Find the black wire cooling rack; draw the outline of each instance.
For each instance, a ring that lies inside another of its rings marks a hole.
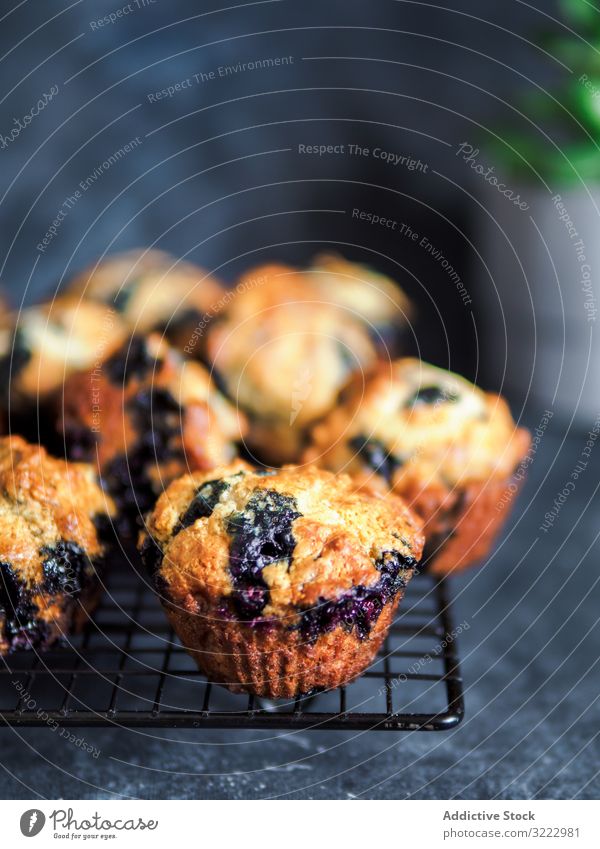
[[[105,726],[260,729],[417,730],[446,730],[460,723],[464,712],[463,692],[446,584],[421,575],[412,580],[380,655],[361,678],[345,687],[292,701],[268,701],[232,693],[205,680],[175,637],[154,595],[130,566],[112,570],[112,580],[95,615],[85,632],[67,645],[43,654],[22,652],[0,660],[0,720],[11,726]]]

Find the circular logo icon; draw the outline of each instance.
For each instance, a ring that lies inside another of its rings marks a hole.
[[[44,813],[38,809],[31,809],[22,814],[20,821],[20,828],[23,835],[27,837],[32,837],[38,835],[42,830],[45,824],[46,819]]]

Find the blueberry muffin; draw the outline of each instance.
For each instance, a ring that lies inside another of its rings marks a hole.
[[[366,325],[350,311],[328,302],[306,285],[306,276],[284,267],[270,266],[257,270],[255,277],[249,276],[241,281],[224,317],[209,328],[207,346],[209,358],[221,384],[231,399],[247,413],[250,424],[247,445],[254,459],[275,464],[297,460],[306,438],[307,428],[330,409],[340,388],[353,370],[365,368],[374,362],[377,355]]]
[[[380,363],[365,376],[356,374],[340,394],[339,403],[313,430],[312,442],[303,459],[332,470],[349,472],[361,483],[377,484],[403,497],[424,520],[427,543],[424,565],[434,573],[442,574],[461,569],[486,555],[507,514],[501,504],[517,467],[529,449],[530,439],[527,431],[515,425],[506,402],[500,397],[482,391],[461,377],[414,359],[401,359],[390,363]]]
[[[100,357],[110,355],[125,339],[126,331],[118,316],[100,304],[80,302],[70,297],[62,296],[51,302],[30,307],[0,323],[0,406],[6,407],[9,399],[15,409],[29,409],[48,398],[63,382],[70,373],[91,367]]]
[[[354,678],[370,664],[380,648],[408,580],[412,577],[424,544],[419,521],[398,497],[356,491],[350,478],[312,468],[284,467],[278,471],[254,470],[241,460],[225,468],[181,477],[159,498],[141,545],[143,557],[175,631],[200,668],[211,679],[235,691],[275,698],[290,698],[316,689],[333,688]]]
[[[56,400],[58,426],[68,458],[94,463],[119,509],[119,528],[123,534],[135,532],[137,521],[153,506],[159,494],[172,480],[188,471],[209,469],[231,461],[237,454],[235,441],[240,439],[245,429],[244,420],[214,386],[207,371],[197,362],[187,361],[158,334],[135,336],[110,358],[91,371],[71,376]]]
[[[171,342],[183,348],[196,339],[194,330],[203,319],[217,310],[224,293],[222,285],[209,273],[189,262],[178,260],[163,251],[135,249],[107,257],[85,270],[72,281],[69,289],[80,297],[105,304],[115,309],[131,331],[142,334],[155,330],[165,331]]]
[[[100,586],[98,573],[102,565],[104,552],[103,537],[114,510],[113,504],[100,488],[92,467],[84,464],[68,464],[47,454],[44,448],[28,443],[19,436],[0,438],[0,655],[24,648],[46,649],[61,637],[77,631],[87,620],[99,596]]]

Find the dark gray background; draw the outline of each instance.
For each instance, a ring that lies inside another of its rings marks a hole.
[[[483,272],[468,242],[478,211],[461,190],[471,179],[454,154],[458,142],[481,139],[507,115],[517,93],[556,76],[557,69],[527,38],[548,21],[534,6],[511,0],[504,2],[295,2],[256,3],[221,12],[214,3],[157,2],[95,32],[88,23],[117,8],[119,3],[23,3],[0,21],[0,133],[5,134],[55,82],[60,94],[0,155],[0,250],[2,278],[16,304],[55,291],[65,276],[105,251],[154,243],[218,271],[227,281],[254,262],[275,258],[303,263],[322,246],[343,244],[344,253],[395,274],[421,307],[416,342],[425,357],[446,362],[471,377],[487,340],[475,338],[481,301],[474,298],[473,319],[458,304],[441,271],[417,250],[386,231],[356,226],[347,215],[307,211],[362,207],[403,220],[430,234],[476,294]],[[598,611],[596,521],[589,499],[596,498],[600,465],[598,450],[548,535],[538,529],[576,462],[586,436],[555,416],[540,448],[511,527],[485,567],[454,580],[457,620],[471,623],[460,642],[467,693],[467,720],[448,734],[302,733],[266,740],[232,732],[159,732],[148,736],[120,729],[83,733],[102,753],[97,760],[45,731],[2,730],[0,793],[6,797],[90,797],[257,798],[285,795],[314,798],[383,797],[397,798],[590,797],[598,795]],[[299,142],[378,144],[425,159],[444,177],[399,171],[369,159],[343,157],[314,160],[280,148],[295,148]],[[274,71],[261,70],[213,81],[151,105],[146,95],[197,72],[259,58],[292,54],[294,65]],[[137,151],[106,172],[69,213],[47,252],[40,256],[35,248],[65,199],[105,158],[137,135],[144,141]],[[544,398],[516,410],[526,425],[537,426]],[[537,7],[552,14],[556,4],[537,1]],[[366,58],[302,61],[315,56]]]
[[[597,527],[590,510],[590,499],[597,498],[600,464],[597,457],[548,534],[539,531],[540,523],[581,449],[581,439],[572,437],[563,447],[557,434],[546,433],[512,527],[486,566],[454,580],[455,620],[470,625],[458,639],[466,690],[467,717],[454,731],[442,733],[405,733],[371,732],[351,736],[342,732],[263,733],[179,731],[81,730],[86,741],[102,751],[98,759],[57,738],[52,731],[6,729],[2,734],[2,795],[11,798],[113,798],[121,796],[148,798],[438,798],[598,798],[599,755],[598,620]],[[565,461],[552,464],[559,452]]]

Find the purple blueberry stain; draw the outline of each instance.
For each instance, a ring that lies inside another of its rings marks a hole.
[[[129,537],[139,529],[140,518],[154,506],[156,499],[156,485],[150,473],[151,469],[171,460],[185,461],[181,439],[181,406],[168,390],[161,387],[141,387],[124,403],[137,437],[128,444],[126,452],[119,453],[102,467],[102,484],[115,501],[119,512],[115,524],[116,532]],[[117,386],[125,385],[133,378],[142,381],[160,367],[161,361],[150,354],[144,337],[133,337],[131,343],[105,362],[106,375]],[[69,459],[95,463],[97,456],[97,440],[103,438],[86,425],[71,421],[64,425],[65,442]]]

